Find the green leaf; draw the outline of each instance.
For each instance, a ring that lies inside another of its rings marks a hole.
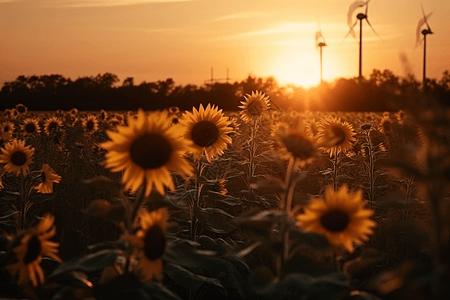
[[[79,270],[87,273],[92,272],[99,271],[106,267],[114,264],[118,255],[123,252],[118,250],[107,249],[91,254],[80,257],[75,258],[65,262],[58,267],[49,277],[52,278],[60,275],[65,274],[71,271],[75,271]]]
[[[169,263],[164,266],[164,274],[169,277],[177,284],[192,291],[199,289],[203,284],[211,285],[223,295],[227,295],[227,292],[218,279],[212,278],[207,277],[195,274],[188,270],[176,264]]]
[[[197,250],[194,248],[200,244],[196,243],[193,245],[186,243],[179,242],[171,244],[167,248],[165,252],[163,257],[164,261],[175,264],[183,266],[189,268],[195,268],[209,257],[216,254],[216,253],[212,251],[207,251]]]
[[[235,228],[233,221],[236,218],[231,215],[218,208],[206,208],[194,207],[194,214],[199,220],[204,222],[211,226],[214,232],[221,233],[227,233]]]

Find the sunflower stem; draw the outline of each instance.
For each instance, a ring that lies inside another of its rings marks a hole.
[[[339,163],[338,158],[338,154],[337,150],[334,154],[334,159],[332,160],[333,168],[333,188],[335,192],[337,190],[338,172],[338,163]]]
[[[138,212],[142,205],[144,201],[145,197],[145,192],[147,184],[146,180],[144,180],[140,191],[139,192],[137,196],[136,202],[134,204],[133,208],[131,212],[130,221],[130,226],[133,224]],[[131,227],[129,229],[131,232]]]
[[[191,217],[190,240],[195,242],[197,238],[197,232],[198,220],[195,215],[196,208],[200,206],[200,204],[201,190],[199,181],[202,171],[203,165],[202,167],[202,163],[199,159],[195,165],[196,169],[194,170],[195,172],[195,183],[194,181],[195,187],[195,192],[196,190],[195,196],[192,203]]]
[[[20,199],[21,215],[20,230],[24,230],[26,225],[26,203],[25,198],[26,200],[25,193],[25,179],[23,174],[21,172],[20,179],[21,177],[20,194]]]

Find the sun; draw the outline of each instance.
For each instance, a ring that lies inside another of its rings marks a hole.
[[[307,88],[317,86],[320,82],[320,56],[319,51],[315,49],[314,44],[310,45],[299,45],[281,50],[267,66],[267,73],[274,77],[278,83],[282,86],[290,84]],[[339,77],[339,72],[336,64],[328,59],[324,55],[323,60],[323,80],[332,80]]]

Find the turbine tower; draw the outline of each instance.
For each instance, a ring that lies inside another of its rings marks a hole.
[[[353,28],[357,25],[358,21],[360,22],[359,43],[359,77],[358,77],[360,84],[362,81],[362,23],[364,19],[375,34],[379,37],[379,36],[372,26],[368,19],[368,5],[370,0],[365,1],[356,1],[350,5],[347,16],[347,22],[350,29],[345,38],[350,34],[356,38]],[[353,24],[352,22],[353,14],[355,10],[361,7],[365,7],[365,13],[357,13],[357,19]]]
[[[320,83],[323,83],[322,63],[322,48],[325,46],[327,46],[324,38],[320,29],[317,31],[315,37],[315,41],[316,49],[320,48]]]
[[[425,16],[425,12],[422,5],[421,7],[422,11],[422,15],[423,17],[419,20],[418,25],[416,31],[416,47],[420,44],[421,40],[420,39],[420,34],[424,35],[423,36],[423,43],[424,47],[423,54],[423,83],[422,83],[424,93],[426,90],[427,83],[426,80],[426,36],[429,34],[433,34],[433,33],[428,23],[428,18],[434,13],[432,12]],[[422,30],[420,29],[424,26],[422,25],[426,25],[426,28]]]

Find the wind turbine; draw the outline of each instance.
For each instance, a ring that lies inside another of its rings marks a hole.
[[[421,40],[420,39],[420,34],[424,35],[423,40],[424,47],[423,56],[423,91],[427,90],[426,89],[426,36],[429,34],[433,34],[427,20],[434,13],[432,12],[427,15],[426,16],[423,7],[423,5],[421,5],[422,13],[423,16],[419,21],[416,31],[416,47],[418,46]],[[421,29],[425,24],[428,27],[422,30]]]
[[[360,84],[362,81],[362,23],[364,19],[375,34],[379,37],[379,36],[372,26],[368,19],[368,5],[370,0],[365,1],[356,1],[350,5],[347,15],[347,22],[350,29],[345,38],[350,34],[356,38],[353,28],[357,25],[358,21],[360,22],[359,43],[359,77],[358,77]],[[357,20],[352,24],[352,19],[354,11],[361,7],[365,7],[365,13],[357,13]]]
[[[320,29],[316,32],[315,37],[315,41],[316,49],[320,48],[320,80],[321,84],[323,82],[322,69],[322,48],[325,46],[327,46],[324,38]]]

